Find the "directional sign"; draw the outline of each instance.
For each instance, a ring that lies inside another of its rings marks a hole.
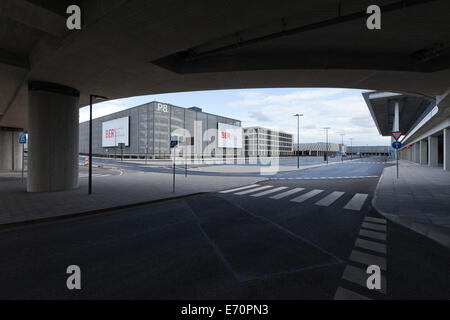
[[[402,131],[392,131],[391,134],[393,138],[397,141],[398,141],[398,140],[403,133]]]
[[[400,149],[402,147],[402,143],[398,141],[396,141],[392,143],[392,147],[395,149]]]
[[[170,147],[171,148],[175,148],[178,144],[178,137],[176,136],[171,136]]]
[[[26,144],[26,139],[27,141],[26,134],[20,134],[19,137],[19,144]]]

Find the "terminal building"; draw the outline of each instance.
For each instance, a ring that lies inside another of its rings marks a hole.
[[[327,143],[323,142],[317,142],[315,143],[305,143],[295,144],[294,147],[295,155],[308,156],[324,156],[328,150],[329,155],[337,154],[341,152],[346,153],[345,145],[334,143],[328,143],[328,149],[327,147]]]
[[[450,116],[448,110],[439,107],[445,97],[437,97],[437,99],[389,92],[377,91],[372,91],[368,92],[364,92],[363,96],[380,134],[384,136],[390,136],[392,131],[402,131],[403,135],[400,139],[402,146],[399,152],[399,158],[411,161],[432,167],[440,167],[446,170],[450,170]]]
[[[288,156],[293,154],[293,135],[289,133],[269,129],[261,127],[248,127],[244,129],[244,157],[257,157]]]
[[[196,107],[184,108],[160,102],[154,101],[149,103],[104,116],[93,120],[93,136],[92,141],[93,155],[109,157],[118,156],[123,154],[124,158],[144,158],[159,159],[170,158],[173,154],[170,145],[171,137],[178,136],[179,144],[174,150],[177,157],[188,156],[192,158],[225,157],[240,157],[242,152],[242,134],[241,121],[207,113]],[[89,154],[89,120],[79,124],[79,154]]]
[[[393,147],[387,146],[347,146],[347,155],[351,155],[370,156],[388,156]]]

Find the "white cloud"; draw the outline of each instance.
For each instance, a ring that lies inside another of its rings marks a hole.
[[[307,100],[324,98],[329,97],[345,92],[345,89],[340,89],[329,88],[325,89],[317,89],[299,90],[285,94],[275,95],[265,95],[262,90],[249,91],[245,92],[240,92],[238,96],[244,98],[229,105],[235,107],[244,106],[255,106],[273,103],[295,104],[302,101]]]
[[[353,138],[354,145],[387,145],[390,139],[380,136],[359,90],[333,89],[305,89],[278,95],[266,95],[262,89],[252,93],[238,94],[237,99],[230,104],[233,108],[239,106],[242,111],[248,108],[253,111],[242,112],[239,118],[243,121],[243,126],[261,126],[292,133],[296,138],[297,130],[297,120],[293,115],[297,113],[305,114],[300,119],[300,141],[305,142],[325,141],[325,132],[324,127],[332,127],[329,131],[329,142],[341,142],[341,133],[345,134],[344,143],[349,144],[349,138]]]
[[[97,118],[113,113],[121,111],[128,108],[129,107],[125,105],[119,100],[111,100],[113,101],[109,101],[100,103],[93,105],[93,118]],[[80,109],[79,121],[81,122],[88,121],[89,119],[89,106]]]

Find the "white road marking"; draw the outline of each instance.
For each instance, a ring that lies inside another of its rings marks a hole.
[[[290,201],[295,202],[296,202],[300,203],[305,201],[323,192],[324,191],[319,189],[315,189],[311,191],[300,196],[290,200]]]
[[[354,250],[353,250],[351,254],[349,259],[352,261],[357,262],[363,264],[367,266],[372,265],[376,265],[380,267],[381,269],[386,270],[387,268],[386,263],[386,259],[382,257],[369,254],[360,251]]]
[[[350,290],[348,290],[342,287],[338,287],[334,297],[334,300],[372,300],[372,299],[357,293]]]
[[[364,287],[367,288],[367,284],[366,283],[367,280],[370,275],[365,272],[367,271],[350,265],[347,265],[344,271],[343,278],[344,279]],[[381,289],[373,289],[379,292],[385,293],[386,291],[386,283],[385,278],[382,274],[381,277]]]
[[[280,199],[291,195],[299,192],[304,190],[304,188],[295,188],[288,191],[269,197],[272,199]]]
[[[220,191],[220,193],[229,193],[237,191],[251,188],[259,186],[260,185],[254,184],[252,185],[250,185],[242,187],[231,189],[223,191]]]
[[[255,188],[248,190],[243,191],[235,193],[233,194],[238,195],[242,195],[247,194],[258,191],[263,190],[274,187],[272,186],[264,186],[256,188]]]
[[[381,253],[386,254],[386,245],[380,243],[357,238],[355,245],[357,247],[363,248],[372,251]]]
[[[366,222],[363,222],[362,225],[363,228],[386,232],[386,225],[383,225]]]
[[[259,197],[269,194],[277,192],[288,188],[289,187],[277,187],[279,188],[275,188],[270,190],[264,191],[256,194],[250,195],[253,197]]]
[[[343,195],[345,194],[345,192],[335,191],[333,192],[319,201],[315,203],[316,205],[323,206],[328,206],[330,205]]]
[[[382,224],[386,224],[386,219],[377,218],[373,217],[365,217],[364,220],[370,222],[378,223]]]
[[[381,240],[385,241],[386,239],[386,234],[378,232],[361,229],[359,233],[359,235],[374,239]]]
[[[352,198],[346,205],[344,208],[344,209],[360,211],[364,203],[368,196],[367,194],[363,194],[357,193]]]

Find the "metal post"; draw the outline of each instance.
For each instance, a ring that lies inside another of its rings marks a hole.
[[[353,153],[352,142],[353,138],[350,138],[351,146],[351,161],[353,158]]]
[[[297,142],[298,146],[297,155],[297,168],[299,168],[299,154],[300,156],[299,150],[300,152],[299,145],[299,118],[301,118],[297,115],[298,124],[297,128],[298,126],[297,130],[298,128],[297,133]]]
[[[184,149],[185,155],[185,177],[187,177],[187,152],[188,146],[187,141],[187,137],[185,137],[185,151]]]
[[[299,135],[299,120],[302,115],[303,117],[303,114],[296,114],[294,115],[295,117],[296,115],[298,124],[297,129],[297,143],[298,147],[297,154],[297,168],[299,168],[300,158],[300,152]]]
[[[330,128],[331,127],[326,127],[324,128],[326,131],[326,156],[327,166],[328,164],[328,153],[329,149],[328,144],[328,131]]]
[[[175,148],[171,148],[173,149],[173,193],[175,193]]]
[[[397,170],[397,180],[399,177],[399,164],[398,153],[398,149],[396,149],[396,153],[397,157],[396,156],[397,160],[396,162]]]
[[[89,131],[89,167],[88,188],[88,195],[92,194],[92,104],[93,98],[99,99],[102,100],[107,100],[108,98],[102,96],[94,95],[90,94],[90,110]]]
[[[22,182],[23,184],[24,176],[24,145],[26,144],[22,144]]]
[[[16,170],[15,169],[15,165],[14,152],[14,146],[15,142],[14,131],[11,131],[11,145],[12,151],[11,149],[12,154],[11,152],[12,166],[12,171]]]
[[[88,187],[88,193],[89,195],[92,194],[92,101],[93,97],[94,96],[90,95],[90,111],[89,130],[89,168]]]
[[[343,164],[343,145],[344,147],[343,143],[343,139],[344,135],[342,132],[341,137],[341,161]]]

